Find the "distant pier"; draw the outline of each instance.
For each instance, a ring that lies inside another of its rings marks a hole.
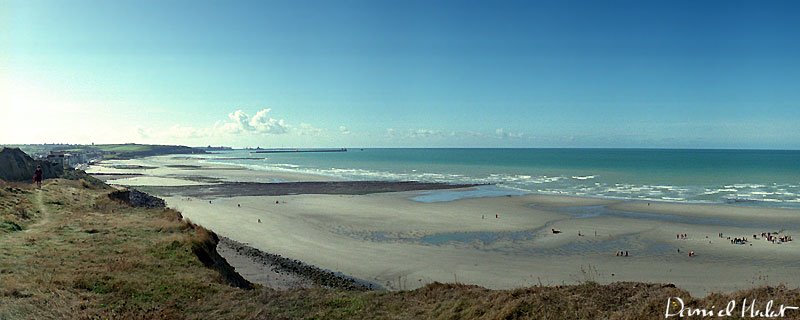
[[[347,148],[337,148],[335,149],[265,149],[261,150],[251,151],[251,153],[293,153],[316,152],[347,152]]]

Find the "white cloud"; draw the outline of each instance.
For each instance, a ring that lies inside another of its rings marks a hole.
[[[137,132],[140,138],[144,138],[145,139],[150,138],[151,134],[147,129],[141,127],[137,127]]]
[[[410,130],[407,134],[407,137],[412,138],[423,138],[436,137],[440,137],[444,135],[441,131],[437,130],[423,129],[418,129],[414,130]]]
[[[242,110],[236,110],[228,115],[230,122],[216,123],[215,128],[225,133],[234,134],[238,134],[244,132],[255,132],[265,134],[284,134],[288,132],[290,125],[285,120],[272,118],[269,115],[271,108],[266,108],[259,111],[252,117]]]
[[[283,119],[276,119],[272,118],[267,114],[271,111],[270,107],[259,111],[250,119],[249,124],[252,129],[260,133],[269,134],[284,134],[288,132],[289,126]],[[240,112],[241,110],[236,111]]]
[[[347,135],[351,133],[351,131],[345,126],[339,126],[339,132],[344,135]]]
[[[187,139],[202,138],[210,136],[211,132],[208,130],[202,129],[198,129],[193,127],[177,125],[175,125],[166,130],[166,136],[174,138]]]
[[[213,127],[213,131],[222,134],[238,134],[243,132],[242,125],[241,127],[240,123],[217,121]]]
[[[525,137],[524,133],[518,132],[508,132],[503,129],[503,128],[499,128],[495,130],[495,134],[497,138],[504,139],[519,139]]]
[[[321,135],[323,130],[306,123],[300,123],[300,124],[294,131],[298,134],[300,135],[317,136]]]
[[[233,122],[225,123],[222,127],[230,133],[238,133],[244,131],[250,131],[254,128],[249,124],[250,118],[244,111],[240,110],[236,110],[228,115],[229,119]]]
[[[322,133],[321,129],[316,128],[309,124],[303,123],[296,127],[293,126],[283,119],[277,119],[270,117],[271,108],[266,108],[260,110],[251,116],[246,112],[242,110],[236,110],[228,114],[227,119],[218,121],[211,126],[205,127],[198,127],[179,125],[177,124],[165,130],[157,130],[141,128],[137,128],[137,132],[140,138],[145,139],[166,139],[172,141],[180,141],[184,139],[217,138],[225,139],[234,136],[247,136],[254,137],[266,135],[282,135],[292,133],[299,135],[318,135]]]
[[[421,144],[425,145],[462,146],[488,145],[497,146],[498,144],[511,145],[520,145],[529,141],[533,141],[533,137],[521,131],[508,131],[503,128],[487,131],[459,131],[424,128],[410,129],[395,129],[391,128],[386,130],[385,138],[394,141],[391,143],[401,143],[405,145],[416,145]]]

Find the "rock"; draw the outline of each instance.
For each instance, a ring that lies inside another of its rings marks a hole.
[[[220,236],[220,242],[224,242],[226,246],[230,247],[241,254],[249,257],[255,261],[272,267],[273,271],[280,273],[290,273],[309,280],[313,283],[319,286],[354,291],[366,291],[375,289],[371,285],[360,280],[327,270],[324,270],[314,266],[306,264],[299,260],[286,258],[280,255],[267,253],[231,239]]]
[[[124,190],[120,190],[109,193],[109,198],[126,203],[134,207],[161,208],[166,208],[165,200],[131,188]]]
[[[64,173],[64,169],[61,165],[53,163],[47,161],[35,160],[18,148],[2,148],[0,151],[0,179],[8,181],[32,181],[35,170],[37,166],[41,166],[43,171],[43,177],[46,179],[61,177]]]

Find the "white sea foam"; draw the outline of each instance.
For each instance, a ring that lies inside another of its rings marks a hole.
[[[731,187],[738,189],[749,188],[762,188],[766,186],[762,184],[735,184]],[[729,188],[729,186],[724,186],[727,188]]]
[[[275,163],[270,165],[280,167],[293,168],[298,168],[301,166],[293,164]]]
[[[398,172],[349,168],[325,167],[316,167],[291,163],[270,163],[266,161],[233,161],[221,159],[209,159],[208,163],[232,164],[255,170],[302,173],[329,176],[347,180],[412,180],[426,182],[495,184],[500,187],[545,194],[602,197],[618,199],[637,199],[657,201],[716,203],[730,201],[757,201],[780,205],[790,203],[795,207],[799,202],[800,186],[796,184],[756,183],[741,183],[720,185],[702,186],[659,184],[643,184],[620,182],[607,183],[599,179],[597,175],[560,175],[550,174],[498,172],[481,175],[471,172],[436,172],[421,168],[411,169],[402,169]]]
[[[536,184],[540,184],[556,182],[561,180],[564,178],[555,176],[557,177],[540,176],[542,177],[537,177],[532,179],[531,182]]]
[[[750,192],[750,194],[755,195],[774,195],[777,193],[773,192],[768,192],[756,191],[752,191],[754,192]]]

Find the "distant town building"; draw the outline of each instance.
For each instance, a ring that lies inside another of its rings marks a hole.
[[[73,168],[77,167],[82,164],[88,163],[90,159],[97,157],[97,155],[80,152],[53,151],[51,151],[45,158],[47,161],[58,164],[65,168]]]

